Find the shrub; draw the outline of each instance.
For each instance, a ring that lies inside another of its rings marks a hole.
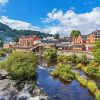
[[[80,83],[81,85],[86,86],[87,86],[87,80],[81,76],[80,76],[78,77],[77,78],[77,79]]]
[[[97,86],[95,82],[93,81],[88,81],[88,82],[87,86],[89,90],[93,93],[95,93],[97,89]]]
[[[69,58],[67,56],[61,55],[57,57],[57,61],[58,63],[67,64],[67,63],[69,60]]]
[[[4,57],[5,55],[6,54],[2,51],[0,51],[0,57]]]
[[[80,62],[76,67],[76,68],[81,69],[82,69],[83,66]]]
[[[100,90],[97,90],[95,94],[96,96],[96,100],[100,100]]]
[[[70,61],[74,62],[72,63],[77,63],[78,61],[78,56],[77,56],[74,54],[70,56]]]
[[[87,66],[87,72],[90,76],[91,75],[95,76],[100,77],[100,68],[92,65],[91,64]]]
[[[52,73],[51,71],[51,75],[60,77],[61,78],[67,81],[74,79],[74,75],[75,76],[73,72],[71,71],[71,67],[68,65],[61,64],[59,65],[58,66]]]
[[[81,55],[79,58],[80,63],[85,64],[89,63],[88,62],[87,56],[85,55]]]
[[[47,50],[44,52],[45,59],[46,58],[51,61],[56,61],[57,59],[57,51],[54,49],[51,48]]]
[[[80,75],[80,73],[78,72],[75,73],[75,78],[77,79]]]

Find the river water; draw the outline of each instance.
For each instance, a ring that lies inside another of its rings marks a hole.
[[[51,65],[47,63],[43,60],[39,63],[40,65],[37,70],[38,75],[37,80],[39,84],[39,87],[44,89],[44,92],[49,96],[48,100],[95,100],[95,97],[90,93],[86,87],[82,87],[78,81],[74,80],[70,83],[67,83],[60,80],[52,77],[50,74],[50,70],[52,70],[55,66],[54,67],[52,62]],[[80,72],[82,76],[83,74],[86,75],[83,72]]]

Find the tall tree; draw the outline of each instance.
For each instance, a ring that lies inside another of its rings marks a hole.
[[[73,30],[71,33],[71,37],[77,37],[82,34],[81,33],[79,30]]]

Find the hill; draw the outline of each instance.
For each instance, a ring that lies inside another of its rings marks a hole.
[[[12,38],[14,41],[16,37],[17,38],[21,36],[22,35],[26,35],[24,36],[31,35],[36,35],[40,37],[41,38],[48,36],[50,35],[48,34],[37,31],[25,30],[20,30],[12,29],[8,26],[0,22],[0,37],[4,39],[7,37]]]

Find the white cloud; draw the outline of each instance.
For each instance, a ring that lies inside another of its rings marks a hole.
[[[29,23],[22,21],[11,19],[9,19],[9,18],[5,16],[1,16],[0,18],[0,22],[7,25],[13,29],[15,29],[22,30],[20,29],[27,30],[39,30],[39,27],[33,26]]]
[[[6,4],[9,0],[0,0],[0,5],[2,5]]]
[[[62,10],[58,10],[56,9],[55,11],[55,9],[51,12],[47,14],[47,18],[43,19],[43,22],[49,23],[52,22],[53,24],[57,21],[59,22],[58,25],[50,27],[47,29],[45,29],[45,31],[56,33],[58,32],[62,34],[62,33],[65,34],[70,34],[71,30],[76,29],[80,30],[83,34],[88,34],[93,31],[97,29],[100,29],[100,7],[96,7],[98,8],[93,8],[91,12],[80,14],[75,13],[75,11],[71,10],[66,11],[65,14]]]

